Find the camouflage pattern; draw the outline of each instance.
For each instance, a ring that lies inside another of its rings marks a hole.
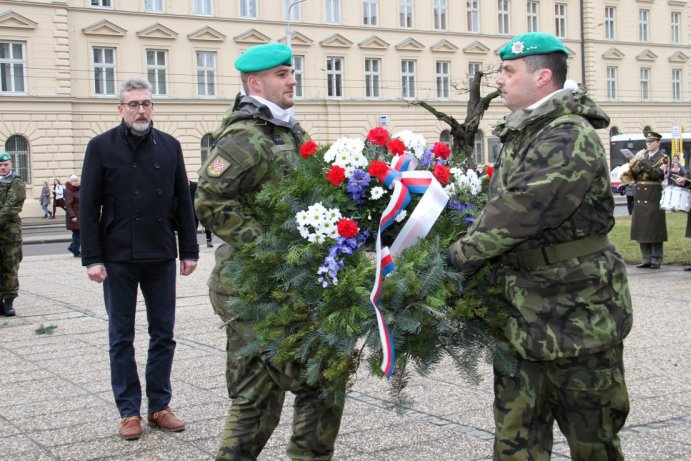
[[[234,400],[229,410],[215,460],[255,461],[280,421],[286,390],[295,394],[292,434],[287,450],[288,457],[293,460],[330,460],[333,455],[335,441],[339,431],[343,407],[326,405],[319,397],[320,391],[304,384],[300,379],[301,369],[290,363],[280,368],[271,364],[264,354],[255,354],[239,358],[234,354],[246,344],[244,338],[251,334],[246,325],[230,322],[226,325],[227,339],[227,364],[226,375],[229,397]],[[226,305],[229,297],[210,291],[212,305]]]
[[[509,376],[494,372],[495,400],[494,404],[495,432],[494,461],[548,461],[552,450],[553,434],[552,428],[555,419],[569,442],[571,458],[575,461],[624,461],[618,433],[623,426],[629,411],[629,400],[624,378],[624,371],[622,355],[623,347],[619,345],[612,349],[594,354],[543,362],[523,361],[520,366],[520,374]]]
[[[660,202],[662,194],[662,183],[664,179],[664,172],[662,168],[664,158],[670,159],[660,150],[650,158],[648,152],[644,150],[636,154],[635,158],[630,162],[629,173],[635,182],[634,201],[634,208],[632,218],[630,235],[631,239],[643,243],[659,243],[667,241],[667,232],[665,211],[660,209]],[[652,261],[660,264],[662,257],[661,253],[659,257],[660,261]],[[661,245],[656,251],[662,252]],[[643,252],[647,250],[642,247]]]
[[[24,183],[17,175],[7,177],[0,181],[0,300],[17,298],[19,285],[18,278],[18,269],[23,256],[22,249],[21,220],[20,215],[26,196],[26,191]]]
[[[632,311],[625,266],[622,259],[613,247],[527,270],[504,263],[507,254],[527,250],[540,249],[592,236],[606,235],[614,225],[614,203],[605,151],[594,128],[606,128],[610,119],[584,94],[563,90],[534,110],[519,110],[510,115],[494,130],[504,144],[490,184],[490,198],[483,212],[464,237],[449,248],[450,261],[463,270],[473,269],[491,261],[499,261],[499,282],[503,285],[504,295],[514,307],[504,333],[518,353],[525,359],[540,361],[596,353],[620,344],[632,327]]]
[[[296,394],[292,436],[287,451],[290,458],[296,460],[331,460],[344,408],[325,405],[319,397],[321,391],[301,383],[301,367],[293,363],[287,363],[279,368],[272,364],[263,352],[240,357],[236,354],[252,333],[251,324],[235,322],[226,306],[235,289],[223,274],[224,266],[238,248],[256,238],[273,218],[255,204],[255,197],[264,184],[278,184],[299,155],[299,147],[310,138],[296,122],[286,123],[272,118],[271,111],[245,95],[237,98],[234,107],[225,114],[221,126],[214,134],[215,141],[208,159],[199,171],[199,179],[195,200],[195,208],[201,224],[222,239],[224,243],[216,250],[216,263],[208,282],[213,309],[226,324],[228,340],[227,347],[227,380],[229,396],[234,400],[229,410],[216,460],[255,460],[279,422],[286,390]]]

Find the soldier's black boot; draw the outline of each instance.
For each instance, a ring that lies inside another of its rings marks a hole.
[[[13,298],[5,298],[3,302],[3,314],[7,317],[11,317],[16,315],[15,309],[13,307]]]

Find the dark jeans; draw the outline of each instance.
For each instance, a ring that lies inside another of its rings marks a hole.
[[[149,344],[145,376],[148,402],[148,413],[153,413],[167,407],[171,399],[172,393],[170,377],[176,342],[172,339],[175,319],[175,292],[176,270],[175,260],[142,263],[134,262],[106,262],[107,277],[104,282],[104,296],[106,309],[109,317],[109,348],[111,371],[111,383],[117,407],[122,417],[140,415],[141,399],[141,387],[136,365],[134,346],[137,287],[140,286],[145,301],[148,324]]]
[[[69,247],[71,252],[72,252],[75,257],[80,255],[80,231],[78,230],[73,230],[72,233],[72,237],[70,247]]]

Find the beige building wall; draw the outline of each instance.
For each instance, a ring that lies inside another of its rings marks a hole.
[[[284,0],[257,0],[257,18],[241,18],[239,0],[213,0],[213,16],[195,15],[194,0],[163,0],[163,12],[144,12],[144,0],[96,0],[111,7],[94,7],[91,0],[45,1],[0,1],[0,43],[22,43],[24,48],[25,91],[0,93],[0,148],[13,134],[25,137],[30,145],[28,195],[24,216],[38,216],[41,183],[80,172],[84,150],[89,139],[119,123],[117,112],[118,95],[97,95],[94,84],[94,48],[114,48],[115,91],[122,80],[146,75],[146,50],[166,52],[167,94],[155,96],[155,126],[176,136],[182,144],[190,177],[194,179],[201,164],[201,138],[214,130],[240,88],[239,76],[232,63],[241,52],[254,44],[287,40]],[[415,62],[415,96],[460,120],[465,116],[466,95],[451,88],[448,98],[438,98],[435,70],[438,61],[448,62],[451,84],[467,82],[469,63],[498,67],[498,49],[511,37],[528,29],[528,1],[508,0],[508,31],[499,30],[499,0],[479,0],[479,33],[469,30],[467,0],[447,0],[446,30],[435,30],[432,0],[413,0],[412,28],[399,27],[399,0],[378,0],[377,26],[363,25],[362,0],[340,0],[340,23],[326,24],[326,0],[306,0],[299,5],[301,20],[291,22],[293,54],[303,58],[303,95],[296,104],[297,117],[318,143],[329,143],[342,136],[362,136],[385,119],[390,132],[407,129],[421,133],[432,144],[448,126],[402,97],[401,60]],[[569,78],[585,82],[591,95],[603,106],[621,132],[638,131],[647,123],[663,131],[674,122],[690,126],[689,4],[681,0],[583,0],[583,12],[580,0],[537,0],[538,30],[555,33],[555,9],[565,12],[565,43],[571,52]],[[482,120],[481,162],[493,162],[498,143],[491,135],[492,128],[507,112],[497,99]],[[198,95],[196,52],[215,52],[215,96]],[[343,94],[339,97],[328,96],[326,64],[329,58],[343,59]],[[380,97],[368,98],[365,92],[365,59],[380,59]],[[606,39],[603,30],[605,6],[616,6],[616,39]],[[639,67],[649,65],[652,71],[650,100],[640,100]],[[638,41],[638,9],[650,9],[650,42]],[[618,97],[610,102],[607,95],[606,66],[618,67]],[[671,101],[671,68],[682,68],[681,101]],[[681,12],[681,44],[671,44],[670,12]],[[602,131],[603,142],[608,140],[608,132]]]

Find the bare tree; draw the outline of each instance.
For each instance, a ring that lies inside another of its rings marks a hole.
[[[453,85],[459,94],[465,93],[469,94],[466,117],[462,123],[452,116],[438,110],[427,102],[420,100],[409,101],[409,104],[421,106],[432,114],[439,120],[449,124],[452,141],[452,151],[461,153],[470,156],[474,148],[475,135],[482,117],[493,99],[499,96],[500,92],[496,86],[483,82],[484,77],[496,74],[498,70],[489,67],[478,71],[470,78],[466,79],[467,83]],[[481,91],[484,86],[492,89],[487,95],[483,96]]]

